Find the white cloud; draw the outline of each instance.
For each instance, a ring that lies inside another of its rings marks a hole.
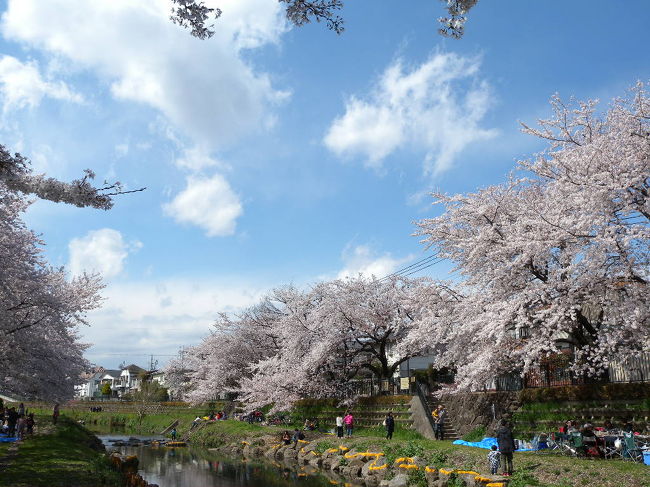
[[[191,37],[189,32],[169,22],[171,3],[167,0],[134,1],[130,0],[95,1],[81,0],[9,0],[7,10],[2,18],[2,32],[5,37],[44,51],[54,57],[68,60],[71,68],[91,70],[110,83],[111,94],[118,99],[145,104],[162,112],[175,128],[197,142],[213,148],[231,142],[244,133],[265,126],[270,118],[269,107],[286,97],[286,93],[273,88],[267,74],[258,72],[243,57],[244,51],[277,42],[286,28],[279,3],[262,0],[218,0],[206,2],[218,4],[223,10],[223,16],[216,21],[216,35],[206,42]]]
[[[324,138],[325,145],[338,156],[357,156],[366,157],[368,166],[379,167],[384,159],[399,149],[410,148],[423,151],[425,173],[436,174],[450,168],[456,156],[467,146],[473,142],[489,139],[497,133],[493,130],[481,128],[480,124],[491,104],[490,89],[486,81],[482,81],[477,78],[480,63],[478,58],[467,58],[453,54],[437,53],[424,63],[411,69],[405,68],[402,61],[398,59],[385,70],[367,98],[361,98],[353,96],[347,101],[345,114],[334,120]]]
[[[338,274],[337,278],[341,279],[351,277],[356,277],[360,274],[367,278],[374,277],[380,279],[392,273],[401,266],[413,259],[413,255],[400,259],[396,259],[387,253],[379,257],[369,246],[360,245],[353,248],[346,248],[343,252],[342,258],[345,266]]]
[[[184,150],[183,155],[175,160],[175,164],[180,167],[188,169],[192,171],[199,171],[210,167],[219,166],[223,166],[219,161],[209,155],[209,151],[198,147]]]
[[[179,222],[193,224],[204,229],[208,236],[224,236],[231,235],[235,232],[236,220],[243,212],[242,206],[239,197],[231,188],[227,181],[220,174],[216,174],[212,177],[204,179],[198,176],[189,176],[186,181],[186,188],[169,203],[163,205],[164,212]]]
[[[0,93],[2,94],[3,106],[5,112],[11,109],[18,108],[35,107],[39,105],[42,99],[46,97],[79,103],[83,101],[82,96],[74,92],[62,81],[57,82],[44,79],[41,74],[38,65],[35,61],[24,63],[12,56],[4,55],[0,59]]]
[[[86,355],[97,363],[108,366],[122,362],[142,364],[148,363],[148,354],[160,355],[161,361],[165,359],[164,355],[176,353],[181,345],[196,345],[208,332],[219,312],[234,312],[256,303],[268,289],[258,284],[249,282],[240,282],[230,277],[205,279],[183,279],[177,278],[112,283],[101,293],[105,298],[102,308],[89,313],[90,328],[81,329],[84,340],[95,343]]]
[[[138,249],[143,245],[138,241],[128,244],[124,241],[121,233],[113,229],[105,228],[100,230],[90,231],[85,237],[72,239],[69,244],[69,269],[72,275],[78,275],[84,272],[100,272],[106,279],[122,273],[124,262],[130,251]]]

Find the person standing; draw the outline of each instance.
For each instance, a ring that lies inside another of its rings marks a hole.
[[[8,428],[7,433],[8,437],[15,437],[16,431],[16,426],[19,416],[14,407],[10,407],[6,413],[7,425]]]
[[[391,440],[392,438],[395,426],[394,418],[392,412],[388,412],[388,414],[385,420],[384,419],[384,424],[387,432],[386,439]]]
[[[55,424],[57,424],[58,418],[60,414],[59,409],[59,403],[55,403],[54,408],[53,406],[53,411],[52,416],[54,425]]]
[[[504,476],[510,476],[513,471],[513,454],[515,449],[515,445],[513,435],[507,420],[502,419],[501,424],[496,434],[498,446],[500,452],[503,459],[503,464]]]
[[[337,437],[339,438],[343,438],[343,430],[344,422],[343,418],[339,413],[336,418],[336,425]]]
[[[15,435],[19,440],[23,440],[24,438],[26,426],[26,419],[24,415],[19,415],[16,425],[16,435]]]
[[[444,424],[446,417],[447,412],[443,405],[439,405],[432,413],[434,424],[434,431],[435,439],[439,440],[443,440],[444,436]]]
[[[444,439],[444,425],[446,421],[447,415],[447,411],[446,409],[442,404],[440,409],[438,417],[439,421],[439,428],[438,426],[439,432],[439,439],[442,440]]]
[[[348,411],[344,418],[344,422],[346,429],[346,438],[351,438],[352,436],[354,423],[354,419],[353,415],[349,412]]]

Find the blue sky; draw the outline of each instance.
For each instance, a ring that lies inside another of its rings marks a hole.
[[[255,302],[266,290],[288,283],[301,284],[362,272],[380,277],[428,255],[413,234],[413,221],[435,214],[428,191],[463,192],[502,181],[516,161],[544,148],[537,140],[520,133],[518,122],[549,116],[549,96],[610,99],[621,94],[638,79],[650,80],[647,27],[650,20],[650,3],[643,1],[557,1],[481,0],[471,12],[462,41],[438,36],[436,19],[444,14],[442,1],[422,0],[403,2],[348,0],[345,10],[346,30],[340,37],[317,23],[301,28],[288,27],[275,0],[214,0],[224,11],[214,38],[201,42],[167,20],[170,6],[166,0],[17,0],[2,3],[0,77],[2,144],[31,158],[36,171],[69,180],[91,167],[99,180],[120,180],[129,189],[147,186],[146,191],[120,197],[108,213],[36,201],[25,219],[45,239],[48,260],[71,271],[96,270],[105,275],[104,307],[90,315],[91,326],[80,331],[86,341],[95,343],[86,354],[91,361],[111,368],[123,361],[147,365],[151,353],[162,363],[180,347],[198,343],[219,311],[231,312]],[[443,263],[421,273],[443,278],[450,267]]]

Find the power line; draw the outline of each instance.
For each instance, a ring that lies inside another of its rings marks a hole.
[[[439,258],[437,253],[426,257],[416,262],[398,270],[389,275],[385,276],[379,280],[380,282],[391,278],[400,276],[405,277],[425,269],[442,261],[445,258]]]
[[[431,262],[430,264],[423,267],[421,267],[406,274],[403,274],[402,277],[406,277],[410,275],[430,267],[434,265],[443,261],[444,259],[445,258],[440,258],[435,261]]]
[[[437,254],[433,254],[433,255],[428,256],[410,265],[396,271],[395,272],[381,278],[380,281],[381,281],[400,274],[407,271],[412,268],[421,264],[429,261],[437,256]]]

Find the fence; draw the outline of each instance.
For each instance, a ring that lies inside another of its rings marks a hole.
[[[499,391],[513,391],[525,388],[554,387],[577,385],[612,383],[643,382],[650,382],[650,353],[641,353],[636,357],[611,361],[605,373],[597,376],[590,376],[586,374],[578,374],[566,367],[552,364],[544,364],[533,368],[523,377],[515,373],[495,378],[489,388]]]
[[[394,379],[394,378],[379,380],[375,378],[369,378],[367,379],[356,379],[349,382],[347,386],[349,387],[352,394],[357,395],[371,396],[388,395],[398,395],[403,393],[400,389],[399,379]]]

